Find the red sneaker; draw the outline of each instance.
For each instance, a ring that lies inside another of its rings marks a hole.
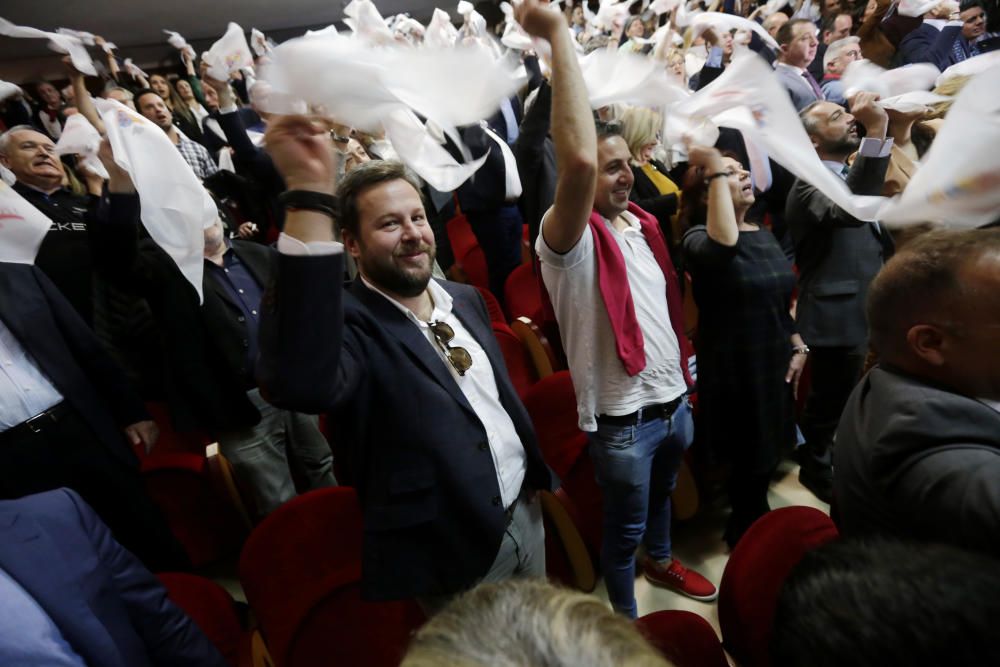
[[[652,584],[670,589],[695,600],[706,602],[714,601],[718,596],[717,588],[706,578],[694,571],[685,568],[676,557],[667,565],[658,562],[646,556],[642,562],[642,567],[645,578]]]

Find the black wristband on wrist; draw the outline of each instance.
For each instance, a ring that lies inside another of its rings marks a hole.
[[[337,199],[334,195],[306,190],[288,190],[278,195],[278,200],[287,208],[292,209],[316,211],[335,218],[339,208]]]
[[[704,180],[706,184],[709,184],[713,179],[721,177],[728,177],[730,173],[726,172],[717,172],[707,176]]]

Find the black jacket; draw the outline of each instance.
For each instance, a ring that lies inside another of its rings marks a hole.
[[[246,360],[247,323],[241,311],[206,270],[203,282],[204,303],[199,306],[197,293],[167,254],[149,238],[140,238],[140,207],[137,195],[113,195],[103,199],[89,228],[94,242],[95,268],[111,282],[133,285],[142,292],[149,304],[162,338],[164,353],[166,396],[175,427],[180,430],[199,428],[214,432],[253,425],[260,421],[259,413],[246,396],[248,379],[253,373]],[[249,242],[233,241],[233,249],[263,290],[270,281],[276,255],[272,248]]]
[[[95,335],[54,285],[40,269],[31,265],[0,262],[0,318],[41,370],[114,456],[130,467],[139,464],[121,430],[126,426],[150,418],[142,402],[122,371],[105,351]]]
[[[330,410],[341,427],[342,441],[350,447],[359,496],[364,511],[363,594],[370,599],[394,599],[454,593],[474,585],[490,568],[504,535],[506,520],[486,430],[433,346],[416,326],[386,299],[356,280],[349,292],[336,287],[343,273],[342,254],[306,257],[279,255],[277,279],[267,295],[261,324],[259,380],[269,400],[279,407],[313,413]],[[441,281],[454,300],[454,312],[482,346],[492,366],[502,404],[513,421],[527,455],[526,488],[552,489],[554,477],[543,461],[530,418],[512,386],[483,301],[474,287]]]

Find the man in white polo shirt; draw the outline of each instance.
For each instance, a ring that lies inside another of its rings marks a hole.
[[[565,20],[532,0],[522,3],[524,30],[550,42],[553,56],[552,132],[559,168],[555,202],[543,219],[536,246],[543,277],[556,314],[576,389],[580,427],[590,436],[590,453],[604,497],[604,532],[601,561],[610,600],[616,610],[633,618],[638,614],[634,594],[635,553],[641,542],[647,550],[642,569],[649,580],[699,600],[715,599],[715,586],[671,557],[670,532],[670,497],[685,448],[690,441],[691,419],[685,395],[690,385],[677,277],[655,218],[628,201],[633,181],[627,144],[612,126],[602,125],[598,137]]]

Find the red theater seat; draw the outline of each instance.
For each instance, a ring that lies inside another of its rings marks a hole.
[[[516,391],[523,398],[528,390],[535,384],[538,379],[529,353],[515,333],[505,324],[493,322],[493,334],[498,342],[510,377]]]
[[[249,530],[244,518],[227,497],[220,495],[217,484],[213,479],[205,455],[180,452],[165,452],[151,455],[142,461],[141,472],[147,490],[155,504],[159,507],[172,531],[184,548],[195,567],[201,567],[235,555],[239,550]]]
[[[543,308],[542,304],[541,285],[536,273],[533,263],[523,263],[513,270],[506,280],[504,288],[504,295],[507,312],[512,320],[522,316],[538,321],[541,317]]]
[[[347,487],[334,487],[309,492],[290,501],[265,518],[248,539],[240,558],[239,575],[249,603],[260,623],[261,632],[278,667],[314,667],[320,665],[364,665],[368,667],[394,667],[399,664],[412,631],[423,622],[423,614],[414,602],[365,602],[360,597],[362,538],[362,514],[355,490]]]
[[[491,322],[507,325],[507,321],[503,311],[495,296],[487,288],[477,287],[477,289],[483,298],[487,308]]]
[[[678,610],[664,610],[651,613],[637,619],[636,626],[645,637],[666,657],[677,667],[729,667],[722,645],[711,625],[703,618],[694,612]]]
[[[765,667],[770,664],[769,649],[773,619],[779,592],[788,574],[807,552],[838,538],[838,532],[831,519],[821,511],[813,508],[796,506],[773,510],[756,521],[743,536],[729,558],[719,588],[718,611],[724,646],[737,663],[745,667]]]
[[[226,590],[216,583],[203,577],[184,573],[161,573],[156,576],[166,589],[170,600],[189,616],[225,658],[227,663],[233,667],[240,665],[241,650],[245,652],[249,646],[249,635],[245,633],[234,605],[234,601]]]

